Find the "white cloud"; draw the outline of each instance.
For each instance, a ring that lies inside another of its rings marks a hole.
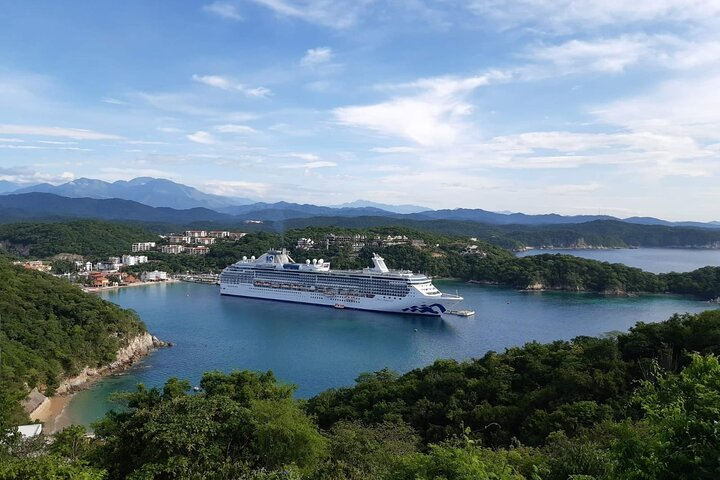
[[[400,146],[394,147],[376,147],[369,150],[376,153],[389,154],[415,153],[419,151],[419,149],[414,147]]]
[[[270,9],[279,15],[297,18],[307,22],[338,29],[348,28],[355,25],[361,13],[371,4],[374,0],[253,0],[253,1]]]
[[[56,184],[65,183],[75,179],[75,175],[70,172],[51,173],[41,172],[24,167],[0,167],[0,180],[10,181],[14,183],[23,184],[49,183]]]
[[[106,103],[114,105],[125,105],[128,103],[127,102],[111,97],[106,97],[102,99],[102,103]]]
[[[226,78],[221,76],[211,75],[200,75],[194,74],[191,78],[195,81],[210,86],[226,90],[230,90],[234,89],[234,85]]]
[[[531,50],[529,55],[533,60],[552,64],[564,71],[584,71],[617,72],[623,71],[627,66],[637,63],[642,57],[646,57],[651,51],[651,42],[649,38],[643,35],[630,35],[617,38],[586,41],[574,39],[559,45],[535,47]]]
[[[285,157],[296,158],[310,162],[318,161],[320,159],[317,155],[309,153],[290,153],[286,154],[283,154],[279,156]]]
[[[597,38],[589,40],[581,40],[575,39],[555,45],[534,45],[522,56],[535,62],[518,69],[526,79],[541,78],[564,74],[593,72],[614,73],[622,72],[632,66],[660,67],[672,70],[683,70],[720,64],[720,41],[705,37],[700,40],[694,40],[672,35],[650,35],[637,33],[623,35],[612,38]]]
[[[17,138],[9,138],[5,137],[7,138],[0,138],[0,143],[23,143],[26,141],[25,140]]]
[[[685,136],[717,142],[720,138],[720,73],[706,75],[701,78],[685,78],[666,81],[646,94],[620,100],[598,107],[594,113],[600,121],[636,131],[648,131],[660,134]]]
[[[243,84],[234,81],[226,77],[215,75],[199,75],[195,74],[191,77],[194,81],[216,88],[228,91],[235,91],[240,92],[251,98],[264,98],[273,94],[270,89],[261,86],[255,87],[249,87]]]
[[[53,145],[73,145],[78,143],[79,142],[71,141],[57,141],[43,140],[39,140],[38,143]]]
[[[397,96],[387,101],[371,105],[336,108],[333,112],[340,124],[368,129],[382,135],[402,137],[424,146],[440,146],[453,144],[469,127],[463,119],[472,112],[472,105],[465,100],[466,96],[479,87],[487,84],[494,80],[505,78],[503,74],[494,72],[484,75],[464,78],[444,77],[427,78],[404,84],[381,87],[390,90],[419,90],[413,95]]]
[[[84,129],[47,126],[19,125],[4,124],[0,126],[0,134],[38,136],[63,137],[81,140],[119,140],[124,138],[117,135],[103,133]]]
[[[600,183],[592,182],[593,183],[579,184],[559,184],[550,186],[545,189],[546,193],[557,195],[571,195],[594,192],[600,189],[601,187]]]
[[[243,20],[243,17],[240,13],[236,5],[228,2],[217,1],[210,4],[202,6],[202,9],[206,12],[211,14],[216,15],[225,19],[237,21]]]
[[[215,138],[209,133],[205,131],[198,131],[194,133],[187,135],[187,138],[192,141],[197,143],[210,145],[216,143]]]
[[[318,47],[316,48],[312,48],[307,50],[303,58],[301,59],[300,64],[305,67],[314,67],[323,64],[327,63],[332,60],[334,53],[330,47]]]
[[[161,132],[166,133],[182,133],[183,130],[175,127],[157,127],[156,129]]]
[[[227,196],[256,196],[261,197],[265,195],[271,186],[268,184],[257,182],[238,181],[218,180],[207,180],[197,187],[209,193]]]
[[[311,169],[331,167],[336,167],[338,163],[330,161],[322,161],[318,160],[318,161],[307,162],[302,164],[293,164],[283,165],[279,168],[291,169],[295,168],[302,169]]]
[[[251,127],[246,125],[232,124],[227,124],[223,125],[219,125],[214,128],[221,133],[230,133],[246,135],[247,134],[256,134],[261,132]]]
[[[28,145],[6,144],[0,144],[0,148],[9,149],[41,149],[45,147],[43,147],[32,145]]]
[[[643,1],[609,0],[604,1],[588,0],[471,0],[463,4],[472,12],[491,21],[502,28],[533,24],[544,30],[550,29],[555,32],[582,31],[592,28],[654,22],[670,23],[682,26],[691,23],[707,26],[717,25],[720,14],[720,3],[715,0],[661,0]]]

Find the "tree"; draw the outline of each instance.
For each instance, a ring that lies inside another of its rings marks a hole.
[[[656,383],[645,381],[634,397],[634,401],[640,406],[645,416],[639,423],[640,428],[650,431],[650,438],[633,448],[627,448],[628,440],[617,446],[620,461],[629,470],[626,478],[649,479],[716,479],[720,474],[720,432],[717,419],[720,414],[720,363],[715,355],[702,356],[693,354],[690,364],[677,375],[662,376]],[[637,470],[629,469],[627,465],[641,465],[642,469]]]

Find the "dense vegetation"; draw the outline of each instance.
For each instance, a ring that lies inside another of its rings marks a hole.
[[[635,268],[563,255],[542,255],[518,258],[505,248],[487,242],[394,226],[359,229],[331,227],[309,227],[287,231],[281,234],[262,232],[251,233],[236,241],[218,241],[207,255],[179,255],[145,252],[152,262],[125,269],[129,273],[137,274],[150,269],[158,269],[174,273],[195,272],[217,272],[244,256],[259,255],[272,248],[287,247],[298,262],[313,258],[323,258],[332,262],[335,268],[362,268],[370,265],[373,251],[383,255],[391,267],[409,269],[434,276],[451,277],[518,288],[549,289],[611,293],[674,293],[695,295],[704,299],[720,298],[720,267],[708,267],[691,272],[655,275]],[[95,259],[129,252],[131,242],[155,239],[154,235],[138,227],[99,221],[75,221],[66,223],[42,224],[20,224],[0,226],[0,239],[12,252],[38,257],[47,257],[61,252],[79,254]],[[320,240],[330,233],[341,235],[363,235],[370,239],[376,237],[401,236],[424,241],[425,247],[417,248],[406,244],[385,247],[367,246],[358,252],[336,246],[327,247]],[[644,231],[637,225],[606,221],[583,224],[577,228],[599,229],[609,236],[617,228],[626,235],[634,235]],[[317,239],[317,248],[309,251],[296,249],[297,240],[302,237]],[[57,259],[53,265],[57,272],[72,271],[72,265]],[[681,232],[675,227],[656,227],[664,232]],[[476,254],[467,254],[469,244],[477,247]],[[503,237],[490,237],[494,243],[504,243]],[[705,235],[707,230],[689,229],[699,235]],[[527,227],[540,231],[551,227]],[[676,239],[685,238],[678,233]]]
[[[401,376],[386,370],[359,376],[355,387],[327,390],[306,403],[293,399],[293,387],[277,383],[271,372],[205,373],[200,394],[192,392],[187,382],[171,378],[163,388],[139,388],[124,396],[126,408],[109,414],[95,426],[95,438],[84,438],[81,426],[63,431],[50,445],[8,439],[0,450],[0,479],[228,479],[427,480],[434,479],[555,480],[716,479],[720,470],[720,440],[716,424],[720,401],[720,311],[709,311],[696,315],[677,315],[662,324],[638,324],[626,334],[602,338],[583,337],[546,344],[531,343],[464,362],[443,360]]]
[[[150,241],[156,240],[157,236],[137,227],[122,224],[91,220],[78,220],[61,223],[21,223],[0,225],[0,248],[4,248],[12,253],[35,258],[47,258],[62,253],[78,254],[95,259],[126,253],[130,253],[131,244],[135,242]]]
[[[582,223],[555,225],[493,225],[471,221],[453,220],[412,220],[390,217],[315,217],[309,218],[287,220],[275,226],[280,232],[300,228],[339,227],[361,229],[384,227],[400,227],[431,232],[442,235],[476,237],[492,244],[511,249],[517,249],[530,246],[541,247],[571,248],[588,246],[614,248],[641,247],[717,247],[720,243],[720,229],[710,228],[635,224],[614,220],[598,220]]]
[[[80,290],[67,282],[42,273],[11,265],[6,259],[0,257],[0,348],[2,355],[0,366],[0,428],[10,422],[20,422],[26,415],[20,410],[18,402],[33,386],[50,393],[57,386],[62,376],[75,374],[85,366],[99,366],[113,361],[117,350],[130,338],[145,330],[144,325],[135,314]]]

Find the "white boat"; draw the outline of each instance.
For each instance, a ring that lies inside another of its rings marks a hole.
[[[475,315],[475,311],[471,310],[450,310],[446,313],[453,315],[467,317]]]
[[[426,275],[414,273],[406,270],[390,270],[379,255],[373,254],[373,267],[360,270],[330,270],[330,263],[320,259],[299,264],[294,262],[285,249],[270,251],[259,257],[245,258],[226,268],[220,276],[220,294],[226,295],[285,301],[352,309],[397,313],[438,316],[446,312],[463,299],[459,296],[440,292]]]

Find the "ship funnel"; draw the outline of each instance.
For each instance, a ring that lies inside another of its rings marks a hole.
[[[385,263],[383,258],[377,254],[373,252],[373,258],[372,258],[374,265],[374,269],[379,272],[383,272],[384,273],[389,271],[389,270]]]

